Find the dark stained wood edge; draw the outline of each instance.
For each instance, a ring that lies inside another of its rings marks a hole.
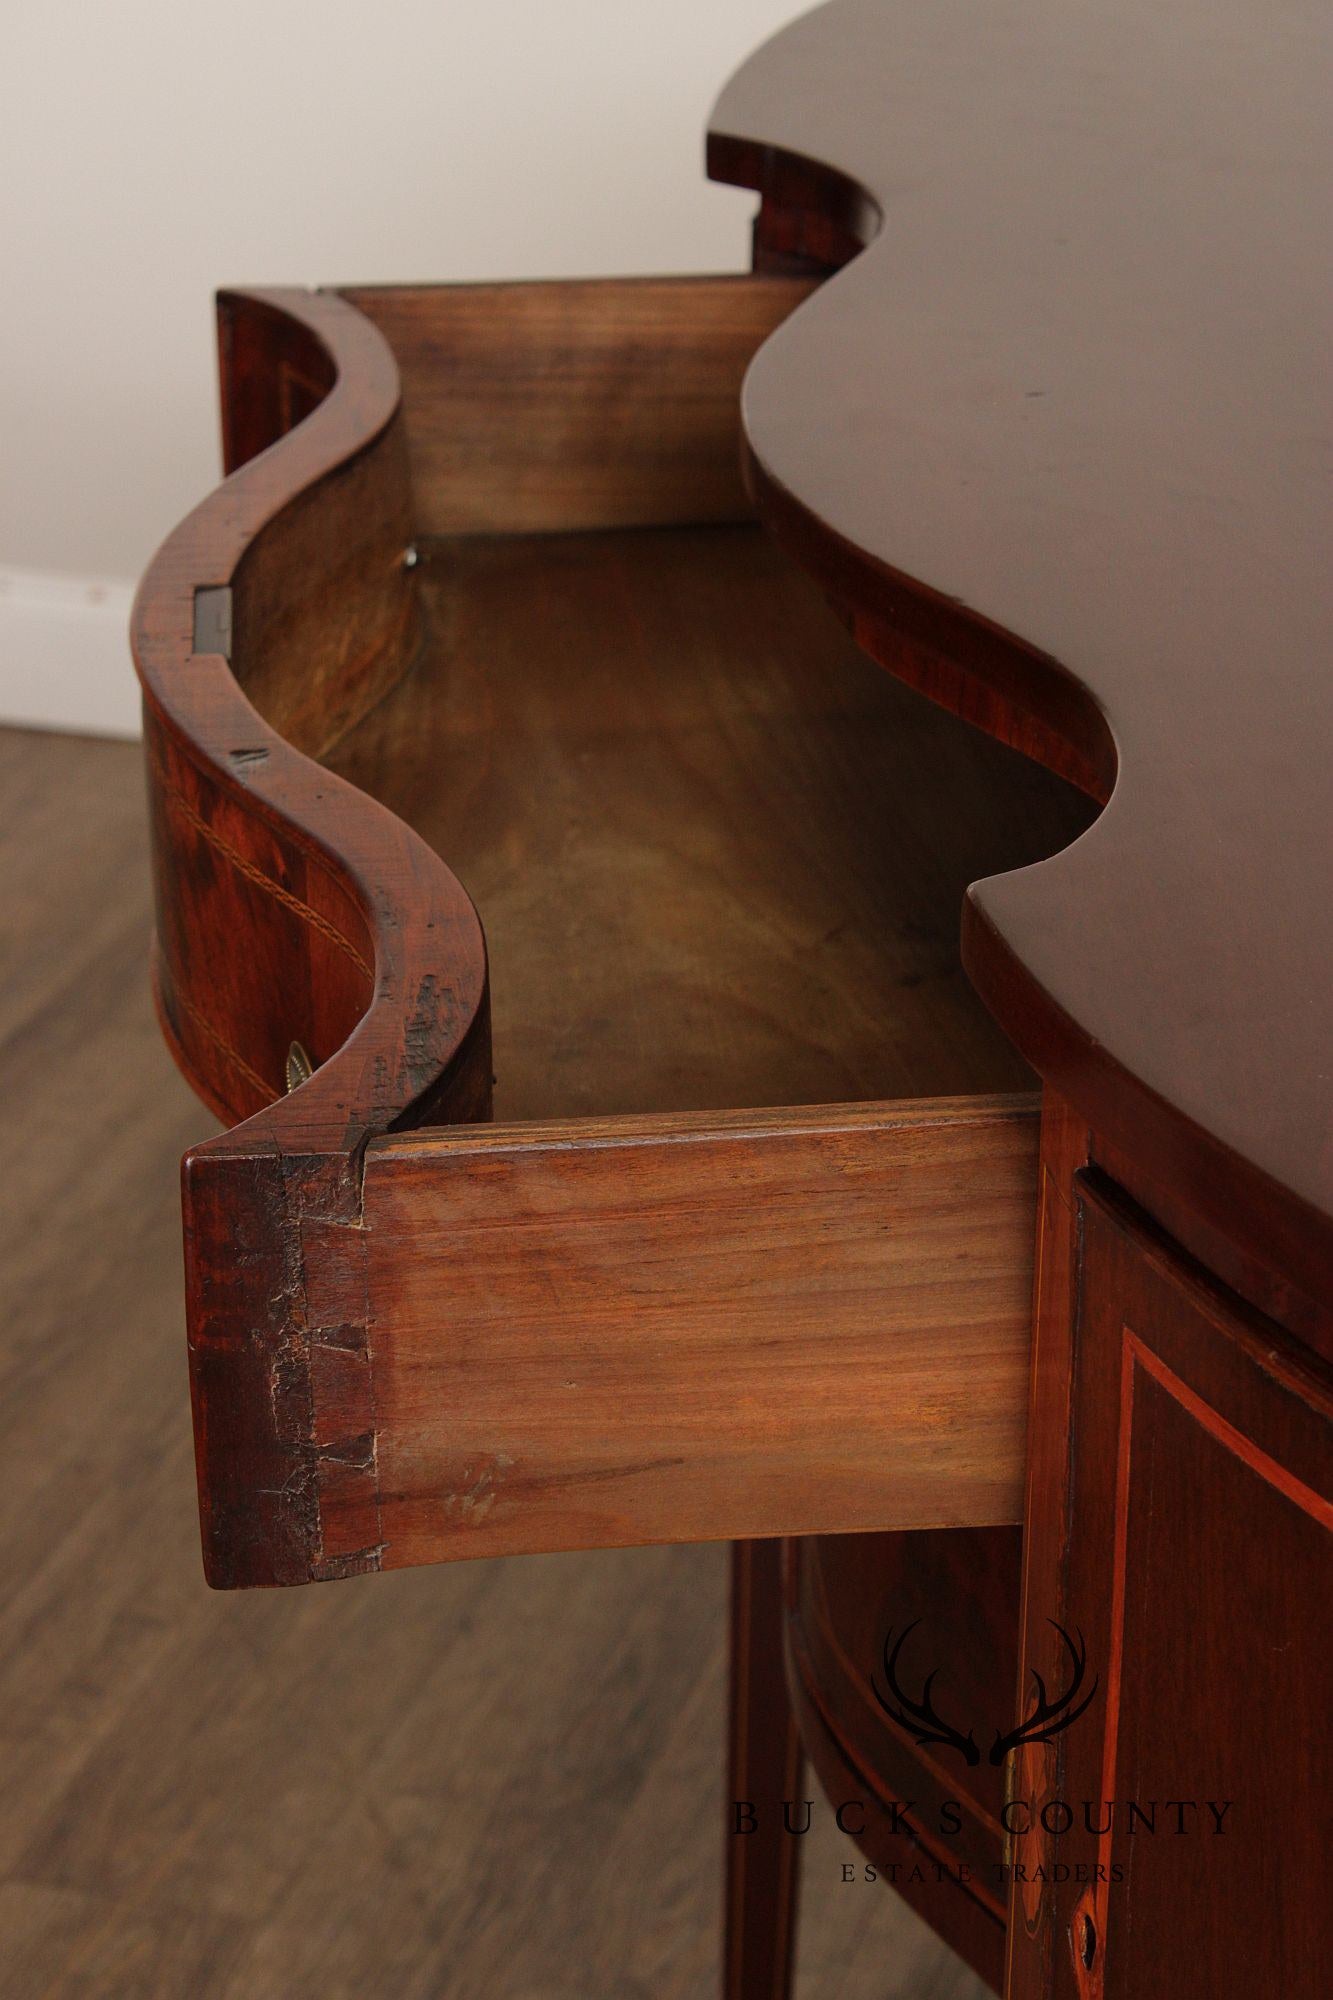
[[[757,512],[774,537],[825,590],[866,653],[930,698],[1066,778],[1101,803],[1110,795],[1117,767],[1114,743],[1095,699],[1068,671],[993,624],[876,559],[828,527],[772,475],[755,448],[742,395],[742,444],[746,482]],[[706,157],[710,178],[761,194],[757,236],[761,257],[798,254],[832,272],[871,247],[881,228],[882,214],[874,196],[837,171],[811,160],[716,130],[709,130]]]
[[[1223,1240],[1235,1247],[1228,1267],[1248,1269],[1255,1293],[1270,1306],[1295,1291],[1300,1333],[1333,1308],[1333,1215],[1305,1199],[1163,1098],[1069,1016],[1030,972],[986,907],[984,882],[970,889],[962,913],[962,961],[975,987],[1027,1060],[1136,1173],[1173,1189],[1172,1227],[1183,1244],[1203,1258]],[[835,531],[768,470],[755,443],[752,413],[743,391],[742,428],[746,480],[759,518],[783,548],[822,586],[860,644],[873,658],[937,702],[1071,781],[1102,805],[1109,800],[1118,777],[1118,745],[1095,694],[1064,666],[968,608],[901,574]],[[831,166],[724,127],[723,99],[709,124],[706,159],[710,178],[760,194],[755,240],[759,268],[837,271],[879,240],[883,213],[873,192]],[[814,307],[798,305],[782,337],[809,311],[827,306],[823,286]]]
[[[144,576],[132,616],[132,644],[143,693],[150,752],[163,751],[201,787],[195,799],[211,816],[225,813],[300,852],[337,883],[365,929],[351,944],[367,947],[373,970],[373,1000],[345,1043],[298,1092],[280,1099],[281,1077],[265,1078],[275,1101],[246,1120],[244,1142],[341,1151],[394,1127],[429,1121],[444,1080],[484,1015],[486,968],[481,926],[466,894],[439,857],[387,810],[318,765],[263,721],[238,684],[232,659],[194,652],[194,595],[203,586],[235,589],[263,552],[266,538],[311,491],[348,475],[383,440],[398,412],[398,381],[393,357],[379,333],[353,309],[328,294],[276,291],[244,296],[260,311],[294,323],[329,355],[332,385],[308,417],[238,468],[170,536]],[[232,403],[230,452],[240,423]]]
[[[1034,1669],[1054,1684],[1058,1639],[1049,1621],[1066,1617],[1061,1587],[1069,1524],[1067,1497],[1070,1477],[1073,1352],[1079,1248],[1074,1182],[1089,1158],[1090,1135],[1067,1104],[1050,1092],[1043,1099],[1028,1417],[1029,1444],[1025,1500],[1019,1672],[1014,1711],[1022,1715]],[[1006,1859],[1017,1866],[1009,1887],[1006,1951],[1009,1993],[1028,1993],[1026,1982],[1048,1978],[1055,1948],[1041,1871],[1051,1863],[1050,1840],[1035,1812],[1027,1812],[1024,1831],[1008,1838]],[[1012,1753],[1006,1771],[1006,1799],[1043,1800],[1057,1793],[1066,1743],[1060,1736],[1048,1742],[1028,1742]]]
[[[189,1338],[206,1574],[215,1585],[283,1583],[379,1565],[373,1532],[355,1547],[324,1545],[324,1496],[367,1481],[363,1436],[314,1443],[312,1356],[335,1343],[352,1356],[365,1344],[354,1293],[331,1304],[311,1294],[320,1232],[348,1230],[360,1207],[360,1157],[369,1136],[418,1123],[484,1119],[491,1099],[486,964],[481,927],[467,895],[438,857],[390,813],[316,764],[260,718],[221,652],[195,653],[196,591],[226,592],[243,605],[247,577],[284,535],[319,531],[323,510],[358,505],[366,472],[376,455],[373,557],[382,572],[398,494],[407,503],[396,366],[379,332],[338,298],[280,290],[224,298],[224,325],[242,329],[224,349],[229,478],[173,532],[143,578],[132,617],[133,654],[142,685],[158,908],[155,990],[168,1040],[190,1079],[235,1130],[193,1149],[183,1164]],[[303,996],[317,1008],[325,968],[344,981],[346,1039],[312,1052],[319,1065],[310,1081],[283,1097],[281,1073],[225,1039],[216,1011],[232,957],[244,952],[272,978],[271,1027]],[[363,684],[366,701],[408,660],[390,647]],[[238,897],[261,920],[229,937]],[[205,644],[222,638],[212,597]],[[386,618],[386,634],[407,634],[408,623]]]
[[[970,894],[963,920],[963,961],[971,980],[1020,1050],[1098,1135],[1099,1150],[1163,1228],[1259,1309],[1268,1312],[1293,1333],[1330,1354],[1333,1305],[1333,1221],[1191,1121],[1113,1061],[1036,983]]]
[[[792,1984],[800,1885],[800,1840],[785,1830],[782,1804],[796,1801],[802,1781],[803,1755],[785,1671],[782,1541],[758,1539],[732,1544],[729,1675],[728,1780],[724,1808],[722,2000],[789,2000]],[[739,1812],[747,1804],[755,1808],[755,1825],[741,1832]]]
[[[1333,1307],[1310,1298],[1272,1261],[1237,1246],[1223,1230],[1183,1204],[1177,1192],[1163,1180],[1156,1162],[1143,1165],[1119,1152],[1097,1133],[1093,1135],[1091,1160],[1173,1239],[1183,1244],[1214,1275],[1251,1306],[1315,1349],[1326,1361],[1333,1362]]]

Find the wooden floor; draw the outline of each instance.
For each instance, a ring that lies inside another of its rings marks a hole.
[[[0,909],[7,972],[0,993],[0,1062],[11,1158],[0,1236],[6,1291],[0,1457],[0,1995],[189,1996],[189,2000],[372,2000],[431,1995],[461,2000],[703,2000],[715,1990],[721,1812],[724,1564],[721,1550],[673,1549],[460,1565],[275,1595],[212,1596],[202,1582],[197,1551],[180,1295],[175,1160],[209,1123],[170,1068],[151,1015],[145,969],[150,917],[138,757],[133,747],[0,731]],[[839,1880],[851,1852],[823,1818],[807,1841],[800,1996],[974,2000],[983,1990],[883,1886]]]

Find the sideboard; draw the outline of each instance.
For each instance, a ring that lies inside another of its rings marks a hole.
[[[776,36],[730,82],[709,122],[709,174],[758,193],[751,271],[725,276],[222,292],[218,302],[225,480],[165,542],[134,610],[158,899],[153,974],[163,1032],[182,1070],[225,1127],[183,1162],[188,1332],[205,1570],[215,1586],[293,1585],[469,1556],[699,1539],[735,1544],[725,1992],[742,2000],[787,1990],[797,1898],[802,1759],[812,1763],[858,1865],[885,1874],[996,1989],[1017,1996],[1213,1995],[1246,1976],[1288,1999],[1325,1990],[1333,1313],[1328,482],[1326,30],[1314,9],[1033,0],[835,0]]]

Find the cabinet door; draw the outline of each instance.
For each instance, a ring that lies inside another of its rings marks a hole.
[[[1031,1569],[1026,1582],[1025,1713],[1035,1717],[1012,1765],[1011,1993],[1114,2000],[1219,1994],[1236,1986],[1295,1999],[1329,1992],[1328,1811],[1333,1796],[1330,1595],[1330,1382],[1327,1372],[1278,1329],[1223,1292],[1095,1178],[1075,1178],[1076,1274],[1063,1523],[1044,1576]],[[1047,1707],[1041,1712],[1033,1669],[1043,1677]]]

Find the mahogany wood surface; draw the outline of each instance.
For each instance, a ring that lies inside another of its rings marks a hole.
[[[229,654],[237,678],[261,716],[289,743],[315,756],[373,704],[404,670],[417,644],[417,602],[403,559],[413,530],[403,418],[400,410],[381,435],[329,477],[305,486],[245,549],[230,577]],[[223,293],[217,301],[225,466],[237,468],[312,414],[336,386],[333,356],[315,339],[313,325],[260,298]],[[386,401],[393,396],[392,378],[380,357],[379,388]],[[200,638],[196,605],[196,652],[209,650]]]
[[[1039,1176],[1029,1410],[1029,1439],[1022,1556],[1022,1585],[1018,1619],[1021,1666],[1014,1683],[1016,1712],[1025,1714],[1035,1669],[1051,1688],[1060,1684],[1061,1648],[1053,1623],[1071,1623],[1063,1582],[1070,1532],[1069,1497],[1073,1480],[1072,1373],[1079,1258],[1077,1180],[1089,1157],[1090,1135],[1070,1106],[1050,1091],[1044,1096]],[[1028,1949],[1043,1916],[1043,1885],[1038,1871],[1048,1860],[1039,1826],[1011,1839],[1007,1856],[1028,1871],[1012,1883],[1008,1906],[1008,1954],[1011,1964],[1022,1940]],[[1059,1797],[1061,1742],[1022,1743],[1012,1760],[1008,1782],[1014,1796]]]
[[[337,301],[289,292],[221,303],[228,450],[257,452],[168,539],[140,585],[132,627],[143,694],[157,910],[155,985],[165,1033],[187,1076],[236,1131],[196,1148],[184,1162],[187,1307],[206,1566],[217,1581],[289,1581],[366,1565],[369,1554],[322,1541],[320,1490],[356,1476],[312,1445],[302,1229],[350,1219],[358,1203],[358,1154],[367,1134],[407,1117],[486,1115],[490,1074],[484,943],[472,904],[445,865],[394,817],[308,760],[279,727],[314,749],[406,668],[415,627],[412,574],[403,557],[410,519],[396,375],[389,351],[370,324]],[[318,1067],[301,1092],[281,1097],[287,1053],[299,1040]],[[263,721],[241,688],[262,685],[277,727]],[[272,393],[264,369],[285,382],[296,366],[300,393]],[[323,352],[324,399],[305,414],[320,385],[310,353]]]
[[[725,1863],[721,2000],[789,2000],[794,1962],[801,1872],[799,1842],[787,1824],[799,1825],[804,1763],[801,1740],[787,1685],[784,1637],[783,1543],[773,1540],[736,1541],[732,1547],[727,1788],[722,1805]],[[738,1830],[738,1809],[753,1817],[754,1825],[744,1832]]]
[[[1327,1305],[1333,1289],[1333,1076],[1327,1061],[1333,908],[1329,895],[1330,601],[1328,486],[1319,441],[1328,416],[1329,190],[1327,9],[1303,0],[1274,16],[1236,0],[1168,6],[1109,0],[1071,10],[1059,0],[836,0],[785,29],[741,69],[711,114],[710,171],[764,192],[770,242],[785,211],[793,243],[867,245],[765,344],[746,378],[744,417],[755,502],[773,532],[845,605],[863,644],[933,693],[1112,800],[1082,841],[1032,870],[977,884],[964,913],[968,970],[1014,1040],[1085,1117],[1201,1215]]]
[[[156,985],[166,1033],[195,1088],[231,1124],[263,1110],[283,1095],[286,1051],[300,1039],[317,1065],[313,1084],[246,1135],[258,1151],[280,1123],[288,1147],[346,1146],[350,1131],[380,1129],[430,1095],[450,1097],[452,1068],[485,1026],[485,950],[474,910],[444,864],[387,812],[307,761],[406,670],[417,644],[414,574],[403,562],[412,526],[395,364],[375,329],[335,299],[289,292],[220,301],[226,447],[255,453],[170,536],[142,581],[134,613],[134,652],[142,683],[157,887]],[[228,593],[229,620],[208,622],[207,645],[229,636],[227,652],[195,650],[197,592]],[[290,384],[297,355],[301,393],[275,395],[264,371]],[[305,415],[319,372],[311,351],[322,358],[327,387],[313,413]],[[475,1110],[486,1103],[469,1084],[458,1099]],[[404,1035],[404,1015],[423,1016],[415,1036]],[[242,689],[251,688],[270,719],[263,719]]]
[[[1040,1492],[1042,1533],[1027,1549],[1024,1655],[1054,1692],[1068,1680],[1052,1618],[1082,1635],[1089,1664],[1091,1707],[1052,1742],[1023,1756],[1015,1773],[1016,1859],[1027,1875],[1014,1881],[1008,1992],[1018,2000],[1135,2000],[1147,1990],[1203,1995],[1228,1990],[1240,1969],[1264,1991],[1312,1999],[1326,1990],[1330,1935],[1323,1822],[1333,1782],[1327,1721],[1333,1699],[1333,1481],[1330,1477],[1333,1377],[1325,1364],[1219,1287],[1094,1172],[1076,1176],[1070,1233],[1079,1241],[1075,1309],[1048,1360],[1046,1398],[1062,1401],[1069,1419],[1062,1467],[1052,1444],[1050,1490]],[[1127,1801],[1158,1809],[1159,1831],[1134,1829]],[[1040,1813],[1057,1799],[1077,1802],[1069,1825],[1058,1811],[1043,1829]],[[1088,1827],[1081,1801],[1119,1801],[1110,1825],[1099,1802]],[[1207,1801],[1226,1806],[1225,1833],[1214,1835]]]
[[[1324,1544],[1280,1507],[1319,1486],[1322,1388],[1279,1330],[1247,1317],[1076,1175],[1091,1152],[1164,1207],[1158,1218],[1307,1338],[1333,1302],[1326,1007],[1327,590],[1313,462],[1321,240],[1313,240],[1315,28],[1303,4],[1263,29],[1236,9],[907,5],[841,0],[791,28],[743,71],[714,113],[712,171],[761,190],[754,279],[225,296],[221,314],[227,483],[169,541],[136,608],[156,850],[159,1010],[186,1074],[235,1130],[186,1158],[187,1291],[206,1567],[215,1583],[296,1582],[495,1548],[1018,1517],[1027,1232],[1040,1215],[1021,1674],[1050,1673],[1049,1606],[1075,1606],[1112,1665],[1094,1730],[1013,1772],[1030,1796],[1067,1777],[1102,1785],[1175,1782],[1177,1748],[1217,1757],[1267,1810],[1300,1781],[1292,1727],[1263,1764],[1217,1576],[1263,1610],[1265,1535],[1305,1580],[1290,1647],[1262,1682],[1277,1709],[1310,1714]],[[870,1708],[864,1654],[914,1592],[971,1669],[1012,1662],[1018,1602],[1010,1531],[794,1543],[785,1620],[800,1728],[826,1784],[939,1786]],[[1131,1994],[1167,1969],[1187,1991],[1211,1917],[1202,1876],[1173,1901],[1139,1872],[1132,1901],[1014,1892],[1012,1990]],[[1247,1950],[1299,1980],[1317,1957],[1314,1920],[1279,1897],[1246,1927],[1239,1886],[1206,1948],[1220,1975]],[[917,1899],[989,1979],[999,1976],[1000,1898],[982,1888]],[[1151,1702],[1177,1611],[1206,1636],[1206,1717]],[[938,1099],[1023,1085],[1020,1050],[1053,1084],[1036,1187],[1025,1121]],[[1094,828],[1060,786],[875,674],[855,648],[1107,806]],[[766,542],[739,519],[737,382],[754,348],[742,401],[747,478],[766,528],[831,597],[851,639]],[[968,1774],[963,1830],[941,1858],[994,1860],[998,1774]],[[492,1083],[487,950],[456,866],[487,912],[503,1129],[419,1133],[486,1117]],[[1023,1166],[968,1152],[988,1123],[1022,1137]],[[1128,1376],[1109,1363],[1124,1299],[1138,1315]],[[968,964],[1010,1039],[983,1018],[960,976],[956,913]],[[281,1096],[290,1042],[310,1048],[314,1078]],[[1301,1834],[1277,1850],[1300,1886],[1316,1858]],[[918,1101],[801,1112],[832,1097]]]

